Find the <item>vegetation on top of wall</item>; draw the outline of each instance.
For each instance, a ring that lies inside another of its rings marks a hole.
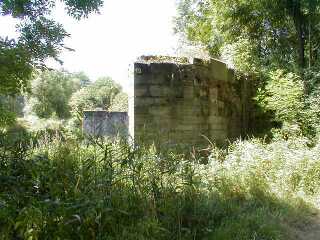
[[[150,63],[148,62],[165,63],[169,63],[184,64],[188,64],[189,62],[188,58],[182,57],[163,56],[158,56],[160,55],[155,56],[153,55],[150,55],[146,56],[140,56],[137,60],[137,62]]]

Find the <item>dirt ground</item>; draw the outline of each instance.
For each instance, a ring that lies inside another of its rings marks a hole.
[[[312,214],[302,226],[302,224],[296,225],[298,226],[288,228],[288,231],[290,235],[290,239],[295,240],[320,240],[320,212]]]

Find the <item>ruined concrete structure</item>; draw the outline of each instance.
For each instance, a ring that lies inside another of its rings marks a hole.
[[[109,112],[102,110],[92,110],[90,111],[84,111],[83,128],[84,133],[89,135],[98,137],[103,136],[113,137],[117,136],[128,137],[128,116],[127,112]]]
[[[235,79],[234,71],[228,68],[225,63],[213,59],[209,61],[194,58],[191,62],[184,58],[156,57],[143,57],[134,64],[134,112],[130,117],[130,128],[134,130],[134,137],[137,142],[141,139],[145,142],[153,142],[160,146],[164,144],[183,144],[189,146],[203,146],[208,144],[208,139],[218,143],[222,143],[248,133],[250,122],[253,118],[253,111],[251,98],[252,94],[251,87],[247,79]],[[83,125],[84,133],[96,136],[128,136],[128,114],[123,112],[109,112],[98,110],[84,111],[84,120]]]
[[[214,141],[220,142],[224,142],[228,139],[232,139],[245,133],[248,125],[248,121],[246,116],[248,99],[248,95],[245,84],[235,79],[234,71],[228,68],[225,63],[213,59],[209,61],[194,59],[191,64],[187,59],[181,58],[160,58],[160,61],[153,57],[145,57],[134,64],[134,129],[135,139],[141,138],[154,141],[159,144],[166,143],[173,144],[177,143],[191,145],[207,144],[208,142],[204,136]]]

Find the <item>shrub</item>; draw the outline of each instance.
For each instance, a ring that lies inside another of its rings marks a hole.
[[[281,131],[283,135],[287,137],[295,134],[307,136],[312,139],[318,132],[320,120],[319,96],[319,74],[311,70],[307,71],[302,79],[299,75],[291,72],[287,72],[278,69],[278,70],[269,72],[269,79],[264,89],[258,93],[257,100],[260,105],[266,111],[272,111],[275,115],[275,120],[282,123],[284,127]]]
[[[72,94],[81,88],[81,78],[74,74],[63,71],[43,71],[38,74],[36,78],[32,82],[32,90],[28,100],[29,107],[31,108],[32,112],[36,114],[39,118],[49,118],[55,116],[61,119],[65,119],[70,118],[71,114],[70,112],[71,110],[68,104]]]
[[[268,144],[255,140],[235,143],[226,152],[214,148],[208,164],[201,164],[202,160],[168,149],[160,154],[155,148],[137,144],[132,146],[120,139],[115,142],[111,142],[105,139],[93,139],[89,142],[83,143],[65,135],[50,137],[41,134],[36,136],[28,134],[10,143],[6,142],[8,132],[1,136],[0,155],[1,159],[0,212],[0,236],[4,239],[49,239],[53,237],[63,239],[255,239],[288,239],[281,220],[288,217],[301,220],[301,207],[305,211],[307,207],[292,201],[300,190],[306,196],[314,196],[319,192],[317,155],[319,147],[309,149],[303,140],[295,141],[284,141]],[[290,201],[284,197],[287,193],[293,195]]]
[[[270,78],[266,86],[264,92],[260,96],[260,102],[266,110],[270,110],[275,112],[276,120],[284,122],[288,122],[293,124],[300,123],[301,115],[300,115],[303,111],[303,103],[302,99],[303,95],[303,85],[302,81],[299,76],[293,73],[286,73],[282,70],[278,70],[270,73]]]

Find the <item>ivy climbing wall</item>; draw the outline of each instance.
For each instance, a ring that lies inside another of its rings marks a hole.
[[[200,59],[193,59],[191,63],[187,59],[179,58],[167,58],[143,57],[138,61],[134,63],[134,134],[136,139],[142,139],[145,141],[151,141],[157,144],[176,144],[199,145],[208,144],[208,140],[222,143],[239,136],[245,133],[248,123],[245,116],[247,109],[247,96],[243,83],[235,80],[233,69],[228,69],[225,63],[213,59],[209,61],[205,61]]]

